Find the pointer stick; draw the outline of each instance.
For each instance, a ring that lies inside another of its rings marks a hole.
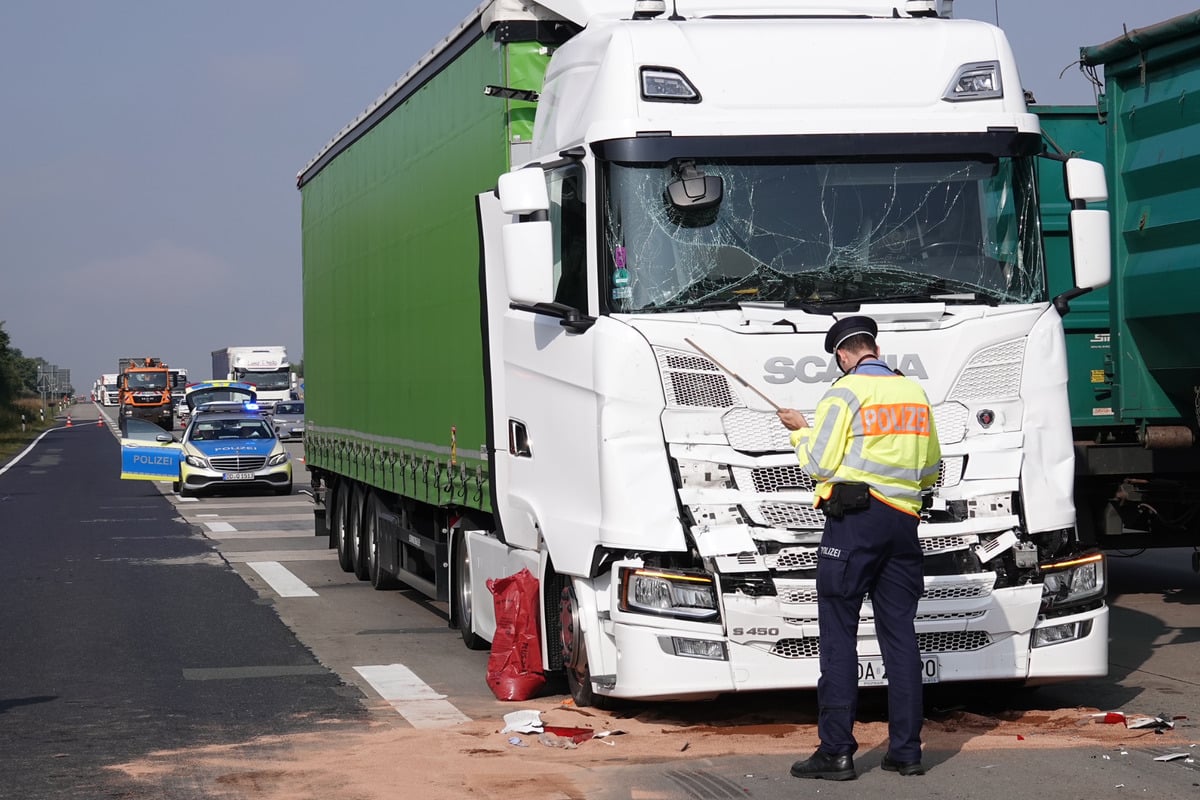
[[[773,407],[777,412],[782,408],[761,391],[746,381],[737,374],[724,365],[714,357],[699,346],[690,339],[685,337],[684,341],[710,360],[722,370],[738,381],[739,383],[755,392],[760,397]]]

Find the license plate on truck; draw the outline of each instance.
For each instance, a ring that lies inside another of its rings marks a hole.
[[[238,472],[234,473],[223,473],[223,480],[228,481],[246,481],[254,479],[254,473],[250,472]]]
[[[858,662],[858,685],[863,686],[882,686],[887,684],[883,659],[865,659]],[[922,656],[921,661],[921,669],[922,683],[939,683],[939,668],[937,656]]]

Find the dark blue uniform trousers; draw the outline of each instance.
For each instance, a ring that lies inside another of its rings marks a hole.
[[[885,665],[888,697],[889,752],[893,759],[907,763],[921,760],[920,734],[923,721],[922,665],[913,625],[917,604],[923,589],[922,568],[923,558],[917,535],[918,519],[872,498],[867,509],[846,514],[841,520],[827,518],[819,553],[817,575],[821,675],[818,684],[820,750],[833,755],[853,754],[859,746],[852,733],[857,708],[858,690],[857,632],[864,595],[870,594],[876,632]]]

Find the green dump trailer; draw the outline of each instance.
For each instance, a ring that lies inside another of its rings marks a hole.
[[[1096,159],[1103,150],[1110,190],[1113,272],[1112,285],[1073,301],[1065,323],[1068,337],[1072,418],[1077,446],[1077,503],[1080,527],[1109,549],[1200,545],[1200,451],[1196,443],[1200,418],[1200,348],[1194,342],[1200,326],[1200,11],[1127,33],[1112,41],[1080,49],[1083,68],[1102,72],[1103,88],[1096,107],[1037,107],[1046,134],[1059,148]],[[1068,262],[1060,220],[1065,201],[1060,190],[1047,191],[1042,204],[1050,258],[1065,270]],[[1057,275],[1060,283],[1069,284],[1069,273]]]

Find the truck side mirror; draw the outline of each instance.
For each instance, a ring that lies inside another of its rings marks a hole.
[[[539,167],[514,170],[499,176],[497,191],[502,211],[507,214],[524,215],[540,213],[548,213],[550,206],[545,174]]]
[[[1104,168],[1101,163],[1078,158],[1069,158],[1065,163],[1065,179],[1066,193],[1069,200],[1084,202],[1102,202],[1108,200],[1108,194]]]
[[[1068,158],[1064,168],[1066,192],[1073,208],[1069,213],[1070,240],[1076,287],[1085,291],[1106,285],[1111,279],[1110,215],[1106,210],[1088,208],[1087,203],[1101,203],[1109,199],[1104,168],[1100,163],[1078,158]]]
[[[547,219],[550,206],[545,174],[541,168],[522,168],[499,176],[497,191],[501,209],[504,213],[518,215],[524,219],[504,226],[502,233],[506,286],[510,300],[515,303],[531,305],[553,302],[553,252],[552,225]]]
[[[548,220],[511,223],[504,226],[502,233],[506,287],[511,302],[532,305],[553,302],[553,259],[552,226]]]
[[[1074,209],[1069,214],[1071,250],[1076,286],[1081,289],[1094,289],[1108,284],[1111,278],[1111,259],[1109,223],[1109,214],[1108,210]]]

